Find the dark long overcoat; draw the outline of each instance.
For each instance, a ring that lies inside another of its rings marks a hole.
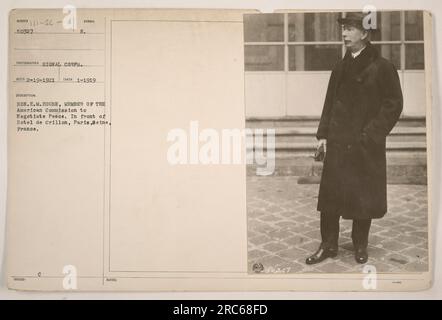
[[[317,210],[328,213],[332,212],[337,213],[345,219],[373,219],[383,217],[387,211],[386,168],[386,138],[399,119],[403,106],[403,98],[397,70],[393,64],[380,56],[374,47],[369,43],[359,56],[354,59],[348,51],[345,56],[334,68],[330,78],[325,101],[320,121],[316,135],[317,139],[327,139],[327,146],[319,192]],[[351,73],[346,70],[351,63]]]

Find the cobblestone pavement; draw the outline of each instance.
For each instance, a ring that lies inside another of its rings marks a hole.
[[[248,242],[248,251],[249,271],[252,271],[254,263],[261,263],[265,269],[261,272],[273,273],[323,272],[329,273],[340,272],[361,272],[363,267],[354,260],[351,238],[351,220],[341,220],[339,251],[337,258],[330,258],[316,265],[310,266],[305,264],[306,257],[315,252],[320,243],[319,214],[316,209],[319,184],[297,184],[297,177],[292,176],[274,177],[263,177],[249,176],[247,182]],[[369,256],[368,264],[374,265],[379,273],[388,272],[420,272],[428,270],[427,211],[427,185],[388,185],[388,205],[389,211],[384,218],[373,220],[370,232],[368,252]]]

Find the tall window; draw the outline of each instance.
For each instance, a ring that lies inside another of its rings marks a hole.
[[[343,57],[345,50],[342,41],[341,28],[337,21],[345,13],[317,13],[248,14],[244,16],[245,58],[245,71],[324,71],[331,70],[336,62]],[[395,11],[393,12],[378,12],[377,17],[378,30],[372,32],[371,41],[378,50],[380,54],[394,63],[398,70],[424,70],[423,19],[423,11]]]
[[[284,31],[284,14],[259,14],[255,15],[244,15],[244,33],[245,41],[254,44],[245,46],[245,55],[246,71],[284,71],[284,44],[285,40]]]

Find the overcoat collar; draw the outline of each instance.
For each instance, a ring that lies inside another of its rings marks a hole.
[[[350,51],[348,49],[344,57],[344,64],[347,63],[353,63],[355,74],[357,74],[361,72],[369,65],[378,57],[378,53],[377,51],[370,42],[368,42],[364,50],[355,58],[353,58]]]
[[[353,63],[354,77],[357,82],[362,82],[364,77],[364,71],[377,59],[379,55],[377,51],[372,44],[368,42],[364,50],[355,58],[352,57],[351,53],[348,49],[343,59],[340,64],[340,66],[337,71],[338,71],[337,80],[338,78],[337,84],[339,84],[342,78],[343,73],[345,66],[349,64],[349,63]]]

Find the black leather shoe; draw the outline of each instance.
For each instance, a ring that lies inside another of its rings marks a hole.
[[[320,246],[320,248],[311,256],[306,259],[306,264],[310,265],[319,263],[330,257],[335,257],[337,256],[338,250],[337,249]]]
[[[357,262],[361,264],[365,264],[368,260],[368,256],[367,249],[365,248],[356,248],[355,253],[355,258],[356,262]]]

